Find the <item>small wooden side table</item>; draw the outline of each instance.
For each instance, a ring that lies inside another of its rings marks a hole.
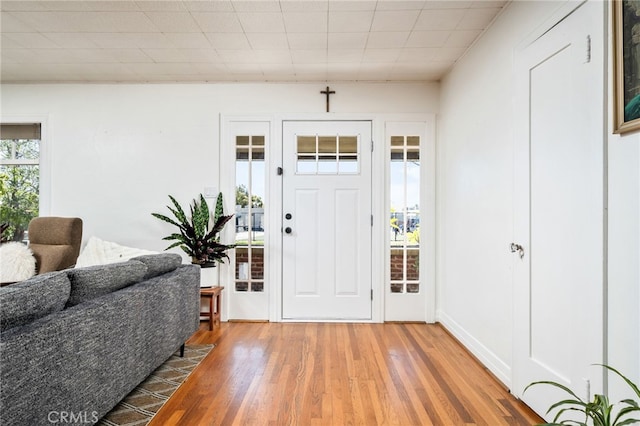
[[[209,298],[209,312],[200,312],[200,315],[209,318],[209,330],[213,332],[214,324],[220,327],[221,310],[222,306],[221,301],[221,293],[224,288],[223,286],[218,286],[214,287],[206,288],[201,288],[200,293],[201,298]]]

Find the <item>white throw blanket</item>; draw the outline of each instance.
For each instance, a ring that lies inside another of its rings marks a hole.
[[[135,248],[123,246],[116,243],[102,240],[96,237],[92,236],[89,240],[77,259],[76,267],[82,267],[112,263],[123,262],[137,256],[151,254],[157,254],[158,252]]]
[[[18,242],[11,242],[0,245],[0,282],[4,283],[9,282],[16,282],[25,280],[35,275],[36,271],[36,261],[30,249],[25,244]]]

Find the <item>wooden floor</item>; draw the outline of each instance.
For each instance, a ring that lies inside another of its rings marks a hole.
[[[444,425],[532,425],[542,421],[527,407],[513,397],[439,325],[412,324],[252,323],[223,323],[220,329],[210,332],[204,324],[188,343],[217,343],[216,347],[170,399],[151,422],[151,426],[178,425]]]

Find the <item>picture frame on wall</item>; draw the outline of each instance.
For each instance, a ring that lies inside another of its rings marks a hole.
[[[614,71],[614,133],[622,134],[635,131],[640,129],[640,2],[631,0],[614,0],[613,5]]]

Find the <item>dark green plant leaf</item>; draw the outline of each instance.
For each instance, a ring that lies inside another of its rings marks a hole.
[[[203,239],[207,232],[210,219],[210,212],[207,203],[202,194],[201,194],[198,202],[194,204],[193,225],[196,232],[196,236]]]
[[[180,224],[179,224],[170,218],[161,214],[156,213],[152,213],[152,217],[153,216],[161,220],[176,226],[180,228]]]
[[[169,197],[175,207],[175,210],[169,208],[174,214],[179,222],[183,223],[187,222],[187,219],[185,214],[182,208],[175,198],[173,196],[169,195]]]
[[[216,202],[214,213],[214,222],[215,224],[218,220],[223,214],[223,196],[221,192],[219,192],[217,197]]]
[[[629,406],[622,408],[618,413],[615,419],[613,424],[616,425],[623,424],[623,422],[619,423],[618,422],[623,420],[622,418],[627,415],[632,414],[630,413],[640,412],[640,408],[636,402],[632,400],[624,400],[619,402],[624,403],[629,405]],[[624,419],[624,423],[629,420],[633,420],[635,419]],[[631,422],[626,424],[632,424]]]
[[[640,412],[640,409],[633,407],[627,407],[620,410],[614,420],[613,424],[616,425],[625,424],[622,422],[625,422],[629,420],[633,420],[635,419],[621,419],[625,416],[635,412]]]
[[[233,215],[224,216],[220,210],[220,217],[213,221],[213,228],[209,231],[211,220],[209,206],[201,193],[198,198],[193,200],[189,207],[190,217],[188,218],[173,196],[169,196],[175,208],[167,207],[173,213],[177,220],[172,219],[162,214],[152,213],[154,217],[178,227],[179,233],[173,233],[163,239],[176,241],[165,250],[179,247],[192,258],[200,262],[213,262],[218,261],[222,262],[230,257],[224,252],[236,246],[219,244],[220,233],[227,222],[231,219]],[[220,192],[215,208],[222,207],[222,194]]]
[[[624,399],[626,400],[621,400],[620,403],[623,403],[631,406],[632,407],[640,408],[640,406],[637,401],[630,399]]]
[[[640,419],[625,419],[625,420],[619,423],[614,423],[615,426],[619,426],[634,425],[640,424]]]
[[[184,236],[181,234],[174,233],[167,236],[162,239],[165,240],[179,240],[183,241],[184,240]]]
[[[179,246],[187,255],[193,257],[193,252],[187,247],[183,245],[182,245],[180,246]]]
[[[524,393],[532,386],[544,384],[558,388],[573,397],[573,399],[566,399],[555,403],[547,410],[547,414],[551,413],[554,410],[560,408],[558,412],[554,415],[553,424],[583,426],[587,426],[586,420],[589,416],[587,412],[588,410],[588,403],[584,401],[579,397],[569,388],[561,384],[551,381],[538,381],[530,384],[525,388]],[[561,416],[568,412],[579,412],[585,414],[585,422],[582,422],[568,419],[558,422]]]
[[[615,373],[627,383],[639,398],[640,398],[640,389],[638,386],[625,376],[616,369],[607,365],[603,364],[593,364],[595,365],[599,365]]]
[[[180,241],[178,241],[165,248],[165,252],[167,250],[173,249],[172,248],[181,246],[183,243]]]
[[[573,405],[580,408],[577,409],[582,410],[586,409],[587,405],[587,404],[581,401],[577,400],[568,399],[566,400],[562,400],[558,402],[553,404],[547,411],[547,413],[551,412],[552,411],[556,408],[566,405]]]
[[[581,413],[585,415],[585,422],[582,422],[574,420],[562,420],[560,424],[568,424],[573,423],[578,425],[582,425],[586,423],[586,420],[589,416],[586,414],[584,409],[572,407],[563,408],[558,411],[554,417],[553,422],[559,421],[561,416],[567,412],[577,412]],[[547,414],[552,411],[551,407],[547,412]]]
[[[234,215],[224,215],[220,217],[219,217],[217,221],[215,223],[212,229],[204,238],[206,240],[217,238],[218,235],[222,230],[226,224],[233,216]]]
[[[555,425],[608,426],[625,426],[640,423],[640,420],[633,418],[623,418],[635,413],[640,412],[640,406],[638,402],[632,399],[625,399],[618,403],[624,405],[617,413],[612,422],[612,417],[615,407],[606,395],[598,394],[594,395],[593,401],[586,402],[581,399],[569,388],[561,384],[550,381],[541,381],[532,383],[525,388],[525,393],[529,387],[539,384],[546,384],[561,389],[575,399],[564,399],[552,405],[546,413],[549,413],[556,409],[559,409],[554,418],[553,423],[547,423],[547,425]],[[595,364],[603,367],[615,373],[625,381],[640,398],[640,392],[638,386],[614,368],[601,364]],[[557,423],[562,416],[569,412],[579,412],[585,414],[585,422],[566,419]]]
[[[183,224],[182,229],[186,237],[192,240],[198,239],[197,238],[197,234],[192,223],[186,222],[184,223]]]
[[[577,402],[582,402],[580,403],[586,404],[582,399],[575,394],[572,390],[565,386],[561,384],[551,381],[537,381],[528,385],[524,390],[525,393],[530,387],[537,385],[542,384],[550,385],[559,388],[563,390],[567,393],[574,397]]]

